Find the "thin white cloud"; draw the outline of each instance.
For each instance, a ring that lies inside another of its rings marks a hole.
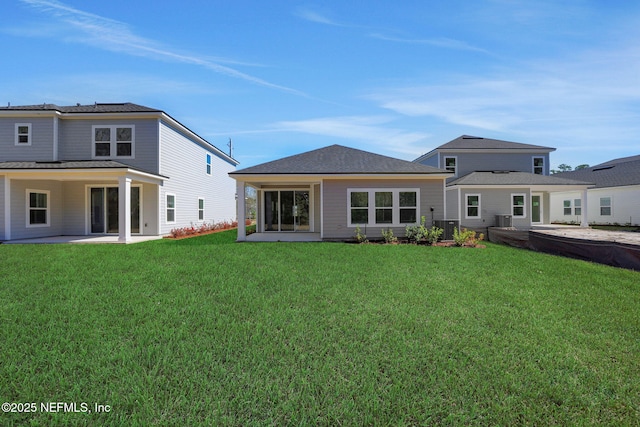
[[[299,17],[308,21],[321,24],[333,26],[339,26],[341,27],[346,25],[334,21],[315,11],[311,10],[307,8],[298,8],[295,14]]]
[[[473,46],[463,41],[444,37],[431,38],[425,39],[409,39],[389,36],[378,33],[371,33],[370,37],[382,40],[406,44],[415,44],[428,45],[436,47],[450,49],[471,51],[489,54],[488,50]]]
[[[181,53],[166,47],[155,41],[134,34],[128,25],[122,22],[80,10],[55,0],[21,0],[22,2],[51,15],[68,26],[67,30],[76,30],[74,32],[65,36],[66,40],[78,43],[88,44],[106,50],[125,53],[130,55],[145,57],[158,60],[190,64],[206,68],[216,73],[243,80],[262,86],[300,96],[309,96],[303,92],[284,86],[278,85],[218,63],[210,58],[192,54]],[[27,30],[24,34],[35,34]],[[52,25],[49,29],[55,29]],[[16,33],[16,28],[12,31]]]

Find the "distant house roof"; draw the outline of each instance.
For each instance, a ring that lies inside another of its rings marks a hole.
[[[595,183],[595,188],[615,187],[633,185],[640,185],[640,156],[633,156],[613,160],[591,167],[568,172],[563,172],[552,175],[558,177],[589,181]]]
[[[231,176],[248,174],[255,175],[305,175],[309,174],[318,175],[347,174],[451,174],[449,171],[411,162],[338,145],[330,146],[291,156],[229,173]]]
[[[490,150],[524,150],[540,152],[548,152],[555,151],[555,148],[543,146],[506,141],[467,135],[463,135],[442,145],[419,157],[413,162],[419,162],[426,158],[433,156],[437,151],[443,151]]]
[[[438,147],[438,149],[509,149],[524,150],[537,149],[553,151],[556,148],[506,141],[486,138],[466,135],[463,135]]]
[[[163,111],[128,102],[124,103],[96,103],[88,105],[84,105],[78,104],[74,106],[59,106],[55,104],[46,104],[46,103],[34,105],[0,107],[0,110],[13,111],[57,111],[63,113],[123,113],[146,112],[161,112]]]
[[[580,180],[559,177],[556,175],[549,176],[523,172],[499,171],[489,171],[487,172],[473,172],[466,175],[449,183],[448,186],[460,185],[485,186],[514,186],[518,185],[527,186],[554,186],[579,185],[586,186],[594,184]]]

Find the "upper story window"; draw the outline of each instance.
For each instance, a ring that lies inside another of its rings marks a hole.
[[[533,173],[536,174],[545,175],[544,157],[533,157]]]
[[[444,159],[444,168],[454,173],[454,176],[457,176],[457,157],[454,156],[450,157],[445,156]]]
[[[207,154],[206,157],[206,171],[207,175],[211,175],[212,167],[212,159],[210,154]]]
[[[32,134],[31,123],[17,123],[15,126],[15,146],[30,146],[32,139]]]
[[[93,147],[92,158],[134,158],[135,136],[135,127],[132,125],[121,126],[117,125],[109,126],[96,125],[92,127],[93,139]]]

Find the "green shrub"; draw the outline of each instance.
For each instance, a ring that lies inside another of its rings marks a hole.
[[[366,243],[368,242],[366,234],[362,233],[362,232],[359,225],[357,225],[355,231],[355,238],[356,242],[362,244],[362,243]]]
[[[382,229],[382,236],[385,242],[385,243],[389,244],[396,243],[398,239],[396,238],[398,237],[394,236],[393,231],[390,227],[388,230]]]
[[[454,234],[453,238],[456,246],[462,246],[473,247],[477,246],[479,240],[484,240],[484,234],[480,232],[479,236],[475,231],[464,228],[459,232],[456,226],[454,230]]]
[[[433,226],[430,229],[426,227],[426,220],[425,216],[421,216],[421,220],[420,224],[415,225],[411,226],[406,226],[405,230],[405,234],[409,242],[420,243],[424,241],[431,245],[432,245],[438,241],[442,235],[444,231],[443,229]]]

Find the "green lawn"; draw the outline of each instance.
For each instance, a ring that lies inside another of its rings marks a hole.
[[[234,243],[235,231],[177,241],[164,240],[131,245],[0,245],[0,401],[37,404],[37,413],[0,413],[0,425],[176,425],[639,425],[640,413],[640,273],[490,244],[485,249],[312,243]],[[110,413],[70,412],[42,413],[42,402],[76,402],[79,412],[84,402],[92,412],[96,403],[110,406]]]

